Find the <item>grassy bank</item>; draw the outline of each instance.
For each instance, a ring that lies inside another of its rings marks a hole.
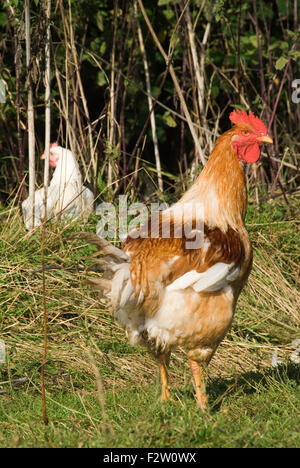
[[[209,368],[208,385],[210,411],[204,414],[196,407],[190,373],[184,351],[180,350],[171,358],[170,379],[175,402],[164,404],[159,401],[160,391],[157,367],[143,348],[129,346],[123,332],[99,302],[96,294],[85,285],[84,273],[65,270],[48,270],[46,274],[46,296],[49,326],[48,355],[45,378],[49,425],[45,428],[42,419],[40,380],[43,338],[42,278],[39,270],[41,266],[41,234],[39,230],[30,238],[22,225],[17,209],[2,210],[0,214],[1,231],[0,294],[0,339],[6,343],[6,364],[0,364],[0,447],[269,447],[295,447],[300,445],[299,366],[292,361],[292,343],[299,335],[299,223],[297,219],[298,200],[291,198],[291,208],[279,200],[261,206],[259,212],[253,205],[248,209],[247,225],[255,250],[254,267],[248,284],[240,297],[232,329],[218,350]],[[64,266],[88,264],[87,257],[94,251],[77,240],[67,240],[71,232],[84,229],[94,232],[97,219],[91,219],[85,227],[79,223],[67,226],[49,226],[47,233],[46,263]],[[275,368],[271,365],[275,358],[280,364]]]

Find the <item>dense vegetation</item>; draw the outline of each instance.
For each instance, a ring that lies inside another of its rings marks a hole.
[[[282,0],[225,1],[195,0],[188,2],[177,0],[144,1],[144,6],[158,41],[167,55],[167,64],[145,21],[138,0],[98,0],[65,2],[59,0],[51,3],[51,139],[74,149],[87,179],[97,195],[111,185],[104,198],[133,186],[140,191],[139,195],[152,194],[158,188],[157,173],[158,167],[154,152],[145,77],[145,60],[149,73],[158,142],[157,153],[160,160],[165,193],[173,193],[174,185],[181,191],[189,182],[189,175],[208,155],[216,137],[230,126],[228,115],[234,105],[249,108],[266,122],[274,139],[274,147],[267,149],[266,157],[255,169],[249,169],[250,182],[256,189],[257,200],[267,190],[293,191],[299,180],[297,157],[299,153],[298,133],[300,124],[299,93],[295,81],[299,76],[299,2]],[[28,170],[27,131],[27,94],[29,83],[33,86],[35,116],[36,155],[40,155],[44,147],[44,100],[46,1],[31,1],[31,60],[26,68],[24,1],[7,0],[0,14],[0,76],[6,88],[6,102],[0,105],[0,195],[3,201],[15,194]],[[199,138],[202,155],[196,152],[179,96],[169,72],[172,65]],[[41,182],[41,163],[36,161],[37,183]],[[24,198],[26,191],[20,190],[17,195]],[[144,43],[145,55],[141,52]]]
[[[98,295],[87,288],[84,273],[66,268],[78,265],[84,270],[94,249],[69,237],[74,231],[87,230],[95,232],[97,217],[63,223],[48,223],[32,232],[26,232],[17,204],[28,194],[28,90],[33,88],[37,187],[43,182],[43,166],[39,158],[45,144],[45,79],[46,7],[50,1],[30,1],[31,60],[26,67],[26,54],[24,0],[5,0],[0,9],[0,314],[0,342],[6,345],[6,360],[0,364],[0,447],[298,447],[300,442],[299,393],[299,331],[299,165],[300,92],[299,51],[299,26],[300,4],[297,0],[216,0],[143,0],[51,0],[51,140],[71,148],[76,154],[85,180],[99,200],[114,200],[119,193],[126,193],[130,201],[173,201],[184,191],[201,168],[217,137],[230,126],[228,115],[234,106],[250,109],[264,120],[275,143],[264,150],[260,162],[246,168],[249,192],[247,226],[254,248],[254,266],[248,284],[240,297],[232,329],[218,350],[209,368],[208,389],[210,410],[204,415],[196,406],[186,355],[180,348],[172,358],[170,372],[173,402],[162,404],[159,399],[159,382],[156,365],[144,348],[129,346],[123,332],[99,301]],[[48,337],[45,379],[48,425],[43,424],[40,372],[44,349],[44,305],[48,315]],[[200,143],[199,147],[192,136],[183,104],[184,99]],[[42,259],[59,269],[47,271],[44,285],[41,270]],[[149,108],[155,117],[156,130],[151,121]]]

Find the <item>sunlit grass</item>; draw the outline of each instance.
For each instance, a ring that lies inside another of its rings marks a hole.
[[[240,297],[232,329],[220,346],[209,368],[208,389],[210,411],[204,414],[196,407],[190,373],[184,351],[180,350],[172,356],[170,371],[170,384],[175,403],[161,404],[157,366],[143,348],[130,346],[122,330],[113,320],[109,312],[99,305],[98,295],[88,289],[83,272],[76,273],[65,270],[50,270],[46,272],[46,300],[48,312],[48,358],[45,371],[47,407],[49,424],[46,428],[42,420],[40,377],[43,337],[41,272],[32,273],[41,268],[40,230],[30,237],[25,231],[17,210],[8,211],[1,216],[0,309],[0,339],[5,341],[7,353],[6,364],[0,364],[0,447],[23,447],[225,447],[296,447],[299,443],[299,367],[291,361],[292,343],[299,333],[299,226],[295,217],[291,217],[282,202],[278,201],[261,207],[260,212],[252,205],[248,211],[247,226],[255,250],[254,267],[248,284]],[[92,219],[84,227],[81,222],[63,226],[49,225],[47,232],[46,263],[53,265],[86,265],[93,249],[69,238],[71,232],[84,229],[94,232],[96,219]],[[274,351],[282,364],[274,369],[271,363]],[[293,199],[293,209],[297,210],[297,199]],[[94,362],[99,372],[95,373]]]

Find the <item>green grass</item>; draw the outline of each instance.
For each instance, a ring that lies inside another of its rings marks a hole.
[[[58,372],[52,375],[51,391],[47,392],[47,406],[50,423],[46,428],[41,420],[42,407],[39,389],[35,386],[17,390],[2,398],[0,409],[1,427],[0,446],[21,447],[197,447],[297,447],[299,443],[299,393],[296,382],[300,372],[291,365],[274,371],[241,374],[234,380],[215,379],[211,381],[208,387],[211,407],[210,412],[204,414],[196,407],[190,385],[175,389],[176,402],[160,404],[158,384],[149,383],[144,386],[138,385],[132,381],[128,388],[119,388],[117,377],[111,389],[105,391],[105,407],[107,424],[103,424],[103,419],[97,396],[90,379],[82,378],[81,383],[66,379],[64,383],[54,385],[53,382],[60,377]]]
[[[250,204],[247,217],[247,226],[255,249],[254,266],[250,279],[239,300],[233,327],[219,348],[210,365],[207,385],[210,410],[204,415],[196,406],[189,368],[184,350],[178,350],[172,357],[170,368],[170,383],[174,401],[163,405],[160,401],[160,388],[157,367],[144,348],[129,346],[122,330],[99,303],[97,295],[85,285],[84,274],[61,270],[49,270],[46,274],[46,296],[48,315],[48,358],[45,371],[48,425],[43,424],[40,376],[43,347],[42,277],[30,272],[41,267],[41,233],[27,236],[16,209],[0,213],[0,251],[0,338],[6,342],[7,362],[0,365],[0,447],[275,447],[296,447],[300,445],[299,366],[291,361],[292,343],[299,335],[299,224],[295,215],[299,204],[296,198],[291,199],[292,213],[281,200],[261,206],[260,211]],[[84,229],[94,231],[96,219],[91,219],[87,225],[49,226],[47,233],[46,262],[57,265],[88,264],[87,257],[94,251],[77,240],[67,240],[71,232]],[[276,368],[272,368],[271,361],[274,351],[282,363]],[[16,387],[18,379],[26,377],[26,381]]]

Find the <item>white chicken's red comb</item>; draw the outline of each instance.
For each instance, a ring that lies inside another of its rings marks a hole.
[[[230,115],[229,117],[230,121],[234,124],[243,123],[245,123],[249,125],[258,132],[265,134],[267,134],[267,129],[264,123],[250,111],[249,116],[247,113],[244,109],[239,110],[235,109]]]
[[[58,143],[59,142],[55,142],[50,144],[50,148],[59,146]]]

